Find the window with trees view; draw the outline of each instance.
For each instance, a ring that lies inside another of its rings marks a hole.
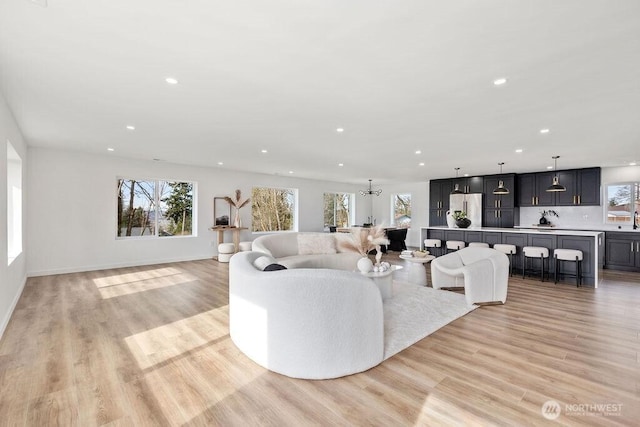
[[[352,205],[353,195],[346,193],[324,193],[324,227],[327,228],[332,226],[339,227],[349,227],[351,224]]]
[[[189,236],[193,234],[193,196],[194,184],[190,182],[182,182],[151,180],[117,179],[118,202],[117,211],[117,237],[125,238],[132,237],[150,237]]]
[[[295,231],[297,227],[296,215],[297,205],[297,190],[292,189],[274,188],[254,187],[252,191],[251,201],[252,205],[252,232],[259,232],[288,231]]]
[[[411,225],[411,194],[396,194],[392,196],[392,213],[393,223],[396,227],[403,228],[409,228]]]
[[[621,225],[631,225],[634,218],[634,214],[640,210],[640,182],[631,183],[611,184],[607,186],[607,201],[606,222]]]

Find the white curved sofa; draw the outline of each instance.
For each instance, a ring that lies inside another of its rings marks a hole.
[[[265,253],[252,251],[237,253],[231,258],[229,268],[229,313],[230,335],[236,346],[253,361],[268,369],[294,378],[315,379],[326,379],[339,377],[364,371],[382,362],[384,353],[384,327],[383,304],[379,290],[373,281],[356,272],[317,268],[303,268],[274,271],[262,271],[254,266],[254,261]],[[274,251],[280,256],[285,252]]]
[[[343,248],[341,242],[353,239],[352,234],[347,233],[293,232],[291,233],[283,233],[263,235],[255,239],[252,243],[252,250],[265,253],[275,258],[281,264],[288,268],[325,268],[352,271],[356,269],[357,262],[361,257],[360,253]]]
[[[494,249],[477,247],[467,247],[434,259],[431,263],[432,283],[435,289],[454,287],[464,287],[466,300],[468,304],[495,302],[506,303],[509,273],[509,258],[504,254]]]

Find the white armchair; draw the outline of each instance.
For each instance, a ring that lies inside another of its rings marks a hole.
[[[454,287],[464,287],[467,303],[471,304],[478,303],[499,302],[506,303],[509,273],[509,259],[505,254],[489,248],[473,247],[468,247],[437,258],[431,262],[432,284],[435,289]]]

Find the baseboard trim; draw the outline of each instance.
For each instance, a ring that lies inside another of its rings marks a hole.
[[[86,266],[81,266],[55,269],[45,270],[27,271],[27,277],[34,277],[82,272],[102,270],[117,268],[123,268],[141,266],[179,262],[212,259],[212,255],[210,254],[188,257],[180,257],[164,259],[144,260],[109,264]]]
[[[2,339],[4,333],[12,316],[14,311],[21,296],[24,290],[27,280],[27,276],[25,276],[19,289],[15,296],[9,309],[7,313],[0,324],[0,339]]]

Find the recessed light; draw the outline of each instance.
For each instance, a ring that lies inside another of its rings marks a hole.
[[[505,78],[498,78],[493,81],[493,84],[497,86],[502,85],[504,85],[507,81],[507,79]]]
[[[344,131],[344,129],[342,128],[338,128],[335,130],[339,133],[345,132]]]
[[[268,152],[266,149],[262,149],[261,152],[262,153],[264,154]]]
[[[136,129],[135,126],[131,125],[127,125],[126,128],[127,130],[131,130],[132,131]]]
[[[292,171],[287,172],[290,174],[291,174],[295,173]]]
[[[114,148],[109,147],[108,149],[107,147],[107,151],[111,152],[115,151]]]
[[[218,165],[221,166],[225,163],[222,162],[217,162]]]
[[[542,129],[541,128],[539,132],[542,134],[546,134],[550,132],[550,129],[546,128]]]
[[[466,173],[462,176],[467,177],[470,175],[467,173]]]
[[[547,166],[547,169],[551,170],[552,168],[553,170],[553,166]]]
[[[425,166],[425,163],[424,162],[420,162],[419,165],[420,166]]]
[[[518,153],[522,153],[523,151],[523,149],[516,149],[515,152]]]
[[[345,165],[342,163],[338,163],[339,168],[340,167],[343,167]]]
[[[178,84],[178,80],[172,77],[168,77],[164,80],[169,84],[174,85]]]
[[[158,158],[154,158],[151,160],[159,162],[163,161],[162,159]]]
[[[420,154],[423,152],[421,150],[417,150],[416,149],[415,154]]]
[[[633,162],[629,163],[629,166],[635,166],[638,164],[636,162]]]

